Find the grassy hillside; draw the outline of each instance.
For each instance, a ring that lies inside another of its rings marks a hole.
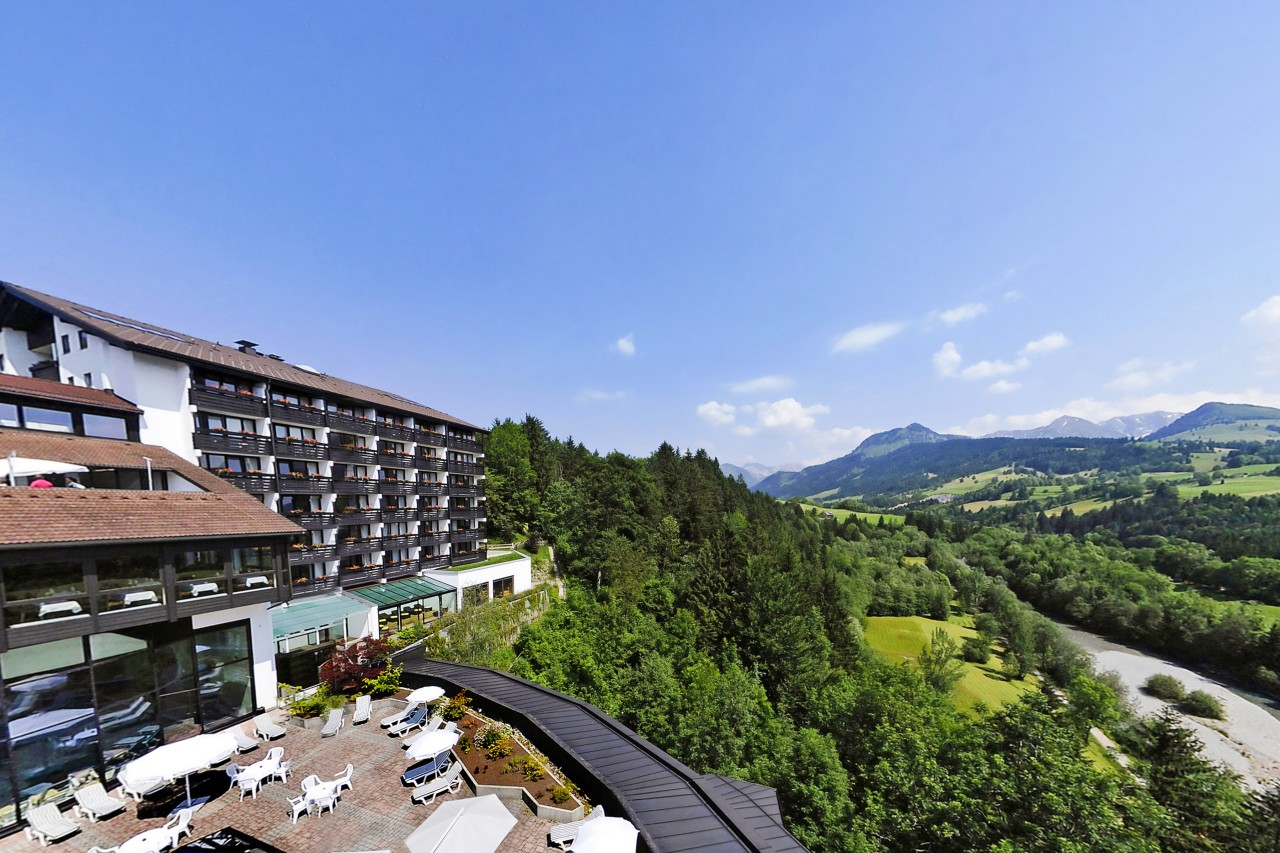
[[[958,641],[976,635],[976,631],[954,621],[942,622],[921,617],[869,617],[865,635],[870,646],[888,659],[895,662],[914,662],[936,628],[943,627]],[[1001,670],[1004,658],[994,653],[987,665],[964,663],[964,674],[954,689],[954,700],[957,707],[969,709],[981,702],[993,708],[1016,700],[1023,694],[1037,689],[1033,678],[1010,681]]]
[[[899,526],[905,522],[905,516],[888,513],[861,512],[833,507],[827,507],[806,503],[799,504],[807,511],[813,511],[819,514],[830,513],[839,521],[843,521],[851,515],[859,517],[873,525],[878,525],[882,519],[886,525]]]

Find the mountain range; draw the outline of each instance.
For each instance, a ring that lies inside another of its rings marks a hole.
[[[1085,437],[1090,438],[1141,438],[1164,428],[1181,417],[1180,413],[1158,411],[1140,414],[1114,417],[1098,423],[1081,418],[1064,415],[1041,427],[1024,430],[999,431],[983,437],[1035,438]]]
[[[798,463],[786,464],[778,466],[767,466],[756,463],[749,463],[739,466],[728,463],[720,463],[720,470],[729,477],[741,477],[748,487],[753,487],[767,477],[775,473],[796,471],[804,467]]]

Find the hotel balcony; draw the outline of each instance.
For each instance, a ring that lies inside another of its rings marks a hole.
[[[414,439],[418,444],[443,448],[448,446],[447,437],[443,434],[427,431],[418,431],[415,435]]]
[[[377,490],[379,494],[410,495],[414,493],[414,482],[410,480],[402,480],[380,479],[377,482]]]
[[[293,581],[291,585],[294,596],[303,594],[331,589],[336,586],[336,579],[331,576],[324,576],[319,578],[298,578]]]
[[[457,530],[449,532],[449,541],[454,543],[471,542],[478,541],[483,538],[483,531],[479,530]]]
[[[418,495],[435,496],[440,496],[446,494],[446,488],[445,484],[436,482],[420,482],[416,483],[416,492]]]
[[[290,565],[313,563],[333,559],[336,555],[336,549],[334,545],[317,545],[300,548],[290,547],[289,556]]]
[[[400,468],[408,468],[414,464],[414,454],[406,452],[402,453],[393,451],[388,451],[379,449],[377,453],[377,464],[384,466]]]
[[[450,565],[459,566],[482,561],[487,558],[487,551],[483,550],[478,550],[465,553],[456,553],[450,556]]]
[[[484,489],[480,486],[449,485],[448,493],[452,497],[474,497],[476,498],[484,496]]]
[[[273,421],[279,421],[302,425],[315,426],[324,426],[326,422],[325,412],[317,407],[304,405],[299,405],[278,401],[271,401],[269,409],[269,414]]]
[[[388,579],[395,579],[415,575],[421,569],[420,560],[410,559],[383,564],[383,576]]]
[[[431,457],[420,455],[413,460],[413,466],[419,470],[443,472],[448,470],[446,461],[438,457]]]
[[[484,466],[479,464],[456,461],[449,461],[447,464],[449,473],[484,476]]]
[[[418,519],[422,521],[432,521],[445,519],[449,517],[449,511],[441,507],[430,508],[420,507],[418,511]]]
[[[330,428],[342,431],[366,435],[376,435],[376,422],[370,419],[331,411],[327,413],[326,418],[327,423]]]
[[[312,460],[328,460],[330,456],[328,445],[320,443],[314,440],[300,439],[287,439],[277,438],[274,442],[274,455],[281,457]]]
[[[380,437],[395,440],[414,441],[419,433],[411,427],[400,425],[379,422],[376,426],[376,434]]]
[[[467,439],[454,436],[449,436],[447,440],[447,446],[452,449],[468,452],[479,453],[483,453],[483,445],[479,442],[471,439]]]
[[[381,510],[381,521],[386,522],[410,522],[418,519],[418,510],[407,507],[402,508],[386,509]]]
[[[449,541],[449,532],[421,532],[419,536],[420,543],[425,546],[433,544],[442,544]]]
[[[193,436],[194,447],[199,450],[235,455],[248,455],[259,456],[271,453],[271,439],[267,436],[234,432],[218,429],[198,430]]]
[[[295,476],[291,475],[279,475],[278,480],[278,492],[289,494],[327,494],[333,490],[331,478],[326,476],[312,475]]]
[[[365,554],[381,550],[381,537],[369,537],[364,539],[357,539],[352,541],[340,540],[336,546],[336,553],[338,557],[360,554]]]
[[[400,534],[384,535],[382,538],[382,550],[391,551],[419,546],[419,535],[415,533]]]
[[[478,509],[450,509],[448,512],[448,518],[455,520],[460,520],[473,521],[486,518],[486,510],[477,508]]]
[[[359,568],[353,567],[339,567],[338,577],[343,588],[363,586],[380,581],[382,577],[382,567],[375,564]]]
[[[378,484],[375,480],[366,477],[333,480],[332,491],[337,494],[375,494],[378,490]]]
[[[371,448],[360,448],[345,446],[338,444],[329,444],[328,449],[328,458],[335,462],[362,465],[375,464],[377,457],[376,451]]]
[[[420,570],[424,570],[446,568],[449,566],[449,557],[446,555],[428,556],[424,557],[419,560],[419,566]]]
[[[216,469],[213,473],[240,489],[255,494],[264,494],[274,490],[276,478],[272,475],[261,472],[252,473],[232,472],[226,472]]]
[[[189,399],[191,404],[202,410],[219,412],[254,417],[264,417],[267,413],[267,401],[263,398],[250,394],[242,394],[235,391],[226,391],[203,387],[195,387],[190,390]]]
[[[340,525],[345,525],[374,524],[380,520],[380,511],[375,507],[367,509],[353,509],[349,512],[345,510],[335,513]]]
[[[315,512],[294,512],[285,513],[286,517],[308,530],[319,530],[338,526],[340,522],[335,513]]]

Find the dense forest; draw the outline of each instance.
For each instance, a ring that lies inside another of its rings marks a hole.
[[[903,527],[872,526],[852,516],[841,522],[781,503],[722,475],[714,458],[664,445],[646,459],[592,452],[572,440],[552,439],[537,419],[496,423],[485,447],[492,535],[551,543],[568,592],[509,646],[451,653],[505,669],[591,701],[698,770],[730,774],[777,788],[788,828],[814,851],[1273,850],[1280,824],[1280,791],[1246,796],[1231,775],[1201,759],[1193,736],[1173,719],[1134,720],[1118,694],[1091,671],[1084,656],[1022,598],[1050,607],[1069,588],[1089,588],[1094,609],[1118,589],[1165,596],[1172,581],[1152,568],[1119,566],[1107,545],[1034,530],[988,529],[924,514]],[[922,648],[919,666],[892,666],[865,646],[863,620],[874,614],[944,617],[957,610],[971,613],[985,638],[1008,647],[1006,667],[1042,673],[1044,690],[998,709],[958,710],[948,695],[950,650]],[[1122,738],[1142,778],[1093,764],[1083,752],[1091,725],[1100,725]]]

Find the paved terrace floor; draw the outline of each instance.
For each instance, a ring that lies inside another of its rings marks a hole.
[[[244,766],[264,757],[268,746],[282,746],[292,767],[289,783],[267,782],[256,797],[238,801],[238,791],[231,791],[202,806],[193,818],[193,839],[229,825],[289,853],[387,850],[404,853],[403,840],[444,801],[473,796],[465,781],[459,793],[438,797],[434,805],[411,804],[410,789],[399,778],[409,764],[399,741],[379,729],[377,713],[369,723],[358,726],[345,725],[336,737],[321,739],[318,732],[287,725],[288,735],[231,760]],[[109,847],[146,830],[162,826],[164,818],[138,820],[136,806],[130,798],[126,811],[97,824],[78,818],[83,831],[45,849],[21,832],[0,839],[0,853],[34,853],[38,851],[82,853],[94,845]],[[301,795],[300,780],[313,773],[327,779],[344,770],[348,762],[355,764],[352,790],[344,791],[333,813],[303,815],[293,826],[288,798]],[[525,806],[510,807],[519,821],[498,850],[504,853],[548,853],[547,833],[552,823],[536,818]],[[73,818],[68,806],[63,815]]]

